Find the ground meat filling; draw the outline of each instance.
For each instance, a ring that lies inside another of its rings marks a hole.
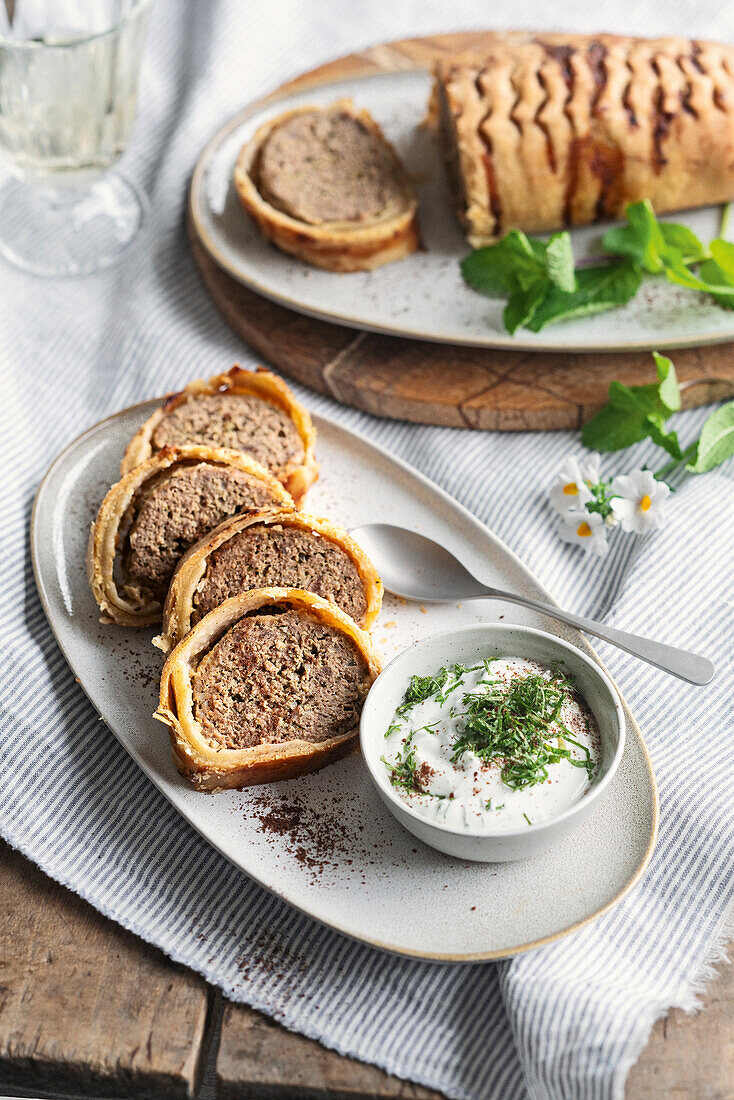
[[[400,167],[389,149],[357,119],[346,113],[314,111],[297,115],[274,129],[263,144],[257,166],[257,185],[261,194],[272,206],[301,221],[315,225],[336,222],[367,222],[401,209],[405,201],[405,185]]]
[[[155,451],[167,445],[179,446],[197,444],[232,448],[246,453],[269,469],[278,470],[301,461],[304,453],[303,443],[293,422],[285,411],[277,405],[253,395],[213,394],[190,397],[163,417],[153,433],[152,442]]]
[[[226,633],[201,662],[193,680],[194,715],[208,740],[216,747],[235,749],[298,740],[318,743],[355,729],[369,685],[367,665],[352,641],[337,630],[296,611],[269,613],[257,612],[242,619]]]
[[[230,597],[247,590],[274,586],[305,589],[334,602],[360,624],[366,611],[366,599],[357,567],[345,551],[335,544],[312,532],[282,525],[254,525],[238,533],[211,554],[201,587],[194,597],[195,621]]]
[[[238,468],[204,463],[174,468],[142,492],[135,502],[136,513],[129,532],[127,552],[124,557],[124,569],[127,581],[135,583],[158,598],[164,597],[177,562],[186,550],[226,518],[235,514],[273,506],[276,502],[268,486]]]

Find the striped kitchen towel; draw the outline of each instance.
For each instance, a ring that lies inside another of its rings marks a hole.
[[[0,674],[0,831],[7,840],[94,906],[241,1000],[337,1050],[460,1098],[604,1100],[622,1096],[626,1072],[643,1047],[653,1020],[672,1005],[692,1008],[721,951],[734,890],[731,779],[732,546],[734,542],[733,469],[683,480],[669,505],[666,529],[648,538],[617,537],[606,559],[589,558],[558,540],[547,505],[545,480],[578,443],[570,434],[476,433],[379,421],[301,391],[310,406],[360,430],[419,468],[493,527],[564,605],[642,633],[707,652],[719,663],[719,676],[707,689],[690,688],[608,647],[599,647],[646,735],[661,790],[661,826],[658,847],[643,881],[613,912],[567,939],[509,962],[482,966],[438,966],[396,959],[342,938],[288,908],[228,864],[185,823],[139,771],[93,712],[55,644],[35,591],[28,551],[28,520],[35,490],[48,464],[67,442],[95,420],[117,409],[248,358],[200,289],[181,228],[186,183],[197,153],[216,126],[249,99],[295,71],[372,41],[442,29],[448,16],[440,0],[345,7],[334,0],[281,0],[264,5],[159,3],[155,5],[135,140],[122,168],[148,189],[153,206],[147,232],[133,254],[115,269],[82,280],[38,281],[3,266],[0,338],[2,431],[3,603]],[[608,29],[732,37],[724,7],[703,11],[692,3],[626,5],[619,0],[604,11]],[[476,25],[486,19],[484,5],[460,0],[451,6],[450,24]],[[597,12],[576,0],[566,5],[563,18],[578,29],[596,30]],[[654,447],[641,443],[632,454],[605,464],[606,472],[654,460]],[[536,0],[522,11],[526,25],[548,26],[555,16]],[[708,410],[680,415],[678,427],[684,442],[695,435]],[[498,0],[491,13],[497,27],[516,22],[515,3]]]

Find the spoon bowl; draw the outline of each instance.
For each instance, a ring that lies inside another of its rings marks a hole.
[[[421,533],[390,524],[369,524],[353,529],[352,534],[374,562],[387,591],[407,599],[425,602],[443,602],[458,599],[497,598],[525,606],[606,641],[647,662],[689,683],[699,686],[708,684],[715,676],[715,666],[708,658],[682,649],[616,629],[530,598],[502,591],[485,584],[471,573],[452,552]]]
[[[451,552],[428,537],[401,527],[385,524],[368,524],[351,532],[376,565],[386,590],[407,599],[425,602],[444,602],[448,600],[486,596],[488,590],[463,565]]]

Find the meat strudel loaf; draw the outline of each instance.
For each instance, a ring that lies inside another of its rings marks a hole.
[[[658,213],[731,200],[734,195],[734,47],[679,38],[642,39],[629,37],[515,33],[488,37],[483,51],[444,59],[436,66],[434,100],[461,219],[471,244],[480,247],[511,228],[542,232],[620,215],[628,203],[648,198]]]

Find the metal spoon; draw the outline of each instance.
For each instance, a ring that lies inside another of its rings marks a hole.
[[[404,598],[426,602],[442,602],[455,599],[496,598],[525,606],[598,637],[651,664],[691,684],[706,685],[715,675],[715,665],[705,657],[671,646],[624,632],[526,597],[502,591],[483,584],[448,550],[425,536],[401,527],[385,524],[368,524],[355,529],[351,533],[372,559],[387,590]]]

